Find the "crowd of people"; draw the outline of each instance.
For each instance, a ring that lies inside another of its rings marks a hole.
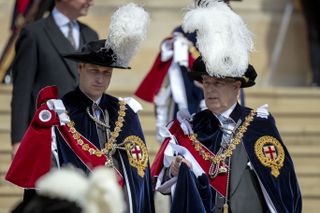
[[[16,55],[12,65],[13,83],[12,106],[12,162],[6,176],[8,181],[25,189],[23,201],[11,211],[24,213],[35,212],[111,212],[150,213],[155,212],[154,191],[171,196],[170,212],[234,212],[302,212],[301,194],[292,159],[278,131],[273,117],[266,105],[252,109],[240,103],[239,96],[242,89],[254,86],[257,73],[248,58],[254,47],[251,33],[240,16],[231,9],[229,1],[215,0],[194,0],[193,5],[185,14],[181,25],[175,28],[169,37],[162,41],[159,53],[150,71],[135,93],[137,97],[155,104],[157,137],[161,145],[151,166],[148,150],[138,113],[142,108],[139,102],[132,98],[117,98],[106,92],[114,72],[120,69],[131,69],[130,63],[146,36],[151,16],[141,7],[132,2],[117,9],[112,16],[107,38],[99,40],[97,33],[90,27],[78,21],[79,17],[86,15],[94,0],[55,0],[55,6],[49,16],[27,25],[23,29],[16,44]]]

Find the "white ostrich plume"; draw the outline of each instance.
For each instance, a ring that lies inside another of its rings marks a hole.
[[[123,66],[127,66],[132,57],[135,55],[138,50],[140,43],[144,40],[146,36],[147,30],[150,20],[149,14],[142,8],[133,3],[130,3],[121,7],[113,14],[111,18],[111,22],[109,28],[109,33],[106,42],[106,48],[111,48],[117,56],[117,62]]]
[[[117,181],[115,174],[113,170],[105,167],[99,167],[94,170],[90,177],[89,182],[89,189],[85,196],[86,203],[86,207],[83,213],[99,213],[108,212],[110,213],[125,212],[126,206],[121,189]]]
[[[84,213],[100,213],[107,212],[111,213],[126,212],[126,205],[121,188],[120,187],[113,169],[108,168],[101,166],[93,170],[89,177],[84,174],[82,170],[71,167],[64,167],[60,169],[54,169],[42,177],[37,181],[36,186],[39,190],[38,193],[43,196],[56,199],[62,199],[77,203],[82,209]]]
[[[36,188],[40,190],[37,192],[41,195],[52,198],[56,198],[63,199],[78,203],[81,207],[83,204],[83,198],[85,194],[88,189],[88,183],[87,179],[81,170],[75,168],[69,167],[58,169],[54,169],[39,179],[36,184]]]
[[[207,71],[210,76],[223,77],[241,77],[245,72],[249,63],[249,53],[255,48],[252,39],[252,33],[247,28],[241,17],[231,10],[227,4],[212,0],[207,0],[206,7],[198,6],[189,10],[184,16],[182,26],[186,32],[190,32],[197,31],[197,46],[205,62]]]

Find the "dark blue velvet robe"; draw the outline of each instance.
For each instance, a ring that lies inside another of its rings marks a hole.
[[[124,170],[126,171],[130,188],[133,208],[133,212],[140,213],[150,213],[154,212],[153,190],[152,189],[150,174],[149,163],[145,171],[144,177],[139,176],[136,168],[131,167],[125,150],[117,151],[113,157],[119,162],[120,162],[119,154],[124,161],[125,168],[122,168],[121,163],[119,165],[119,170],[124,178]],[[86,112],[87,107],[91,109],[93,102],[77,88],[77,89],[65,95],[62,99],[71,120],[75,122],[75,127],[79,133],[80,133],[90,141],[97,147],[100,147],[95,122],[90,118]],[[145,142],[145,141],[138,116],[128,105],[127,107],[124,124],[116,143],[121,143],[127,137],[133,135],[137,136]],[[88,169],[65,142],[59,134],[57,134],[57,142],[60,165],[71,164],[76,167],[80,168],[84,171],[88,173]],[[113,130],[115,126],[115,122],[118,117],[119,103],[118,105],[119,100],[112,96],[105,94],[102,97],[99,105],[102,110],[107,110],[109,114],[110,123],[110,129]]]
[[[270,114],[267,119],[255,116],[243,137],[242,141],[247,153],[249,160],[253,167],[259,179],[265,188],[277,212],[282,213],[293,213],[302,211],[302,201],[300,189],[297,180],[292,160],[285,146],[282,141],[279,133],[276,127],[274,118]],[[190,212],[212,212],[215,206],[214,202],[216,194],[208,182],[207,176],[201,176],[197,178],[194,175],[186,166],[181,166],[175,193],[172,205],[171,212],[179,212],[183,213]],[[262,165],[255,153],[254,148],[255,142],[262,136],[272,136],[278,140],[284,149],[285,155],[283,166],[280,170],[280,174],[277,178],[271,175],[271,169]],[[193,117],[192,124],[194,132],[198,135],[198,140],[213,152],[216,153],[219,148],[222,135],[223,134],[219,127],[219,122],[215,116],[208,110],[204,110]],[[230,117],[237,122],[240,118],[243,122],[246,117],[250,113],[251,109],[237,105]]]

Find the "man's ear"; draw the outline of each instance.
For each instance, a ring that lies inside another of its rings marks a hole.
[[[241,82],[242,81],[238,80],[234,82],[234,85],[236,90],[240,90],[241,86]]]
[[[83,68],[85,65],[85,64],[80,62],[80,63],[77,64],[77,69],[79,74],[80,72]]]

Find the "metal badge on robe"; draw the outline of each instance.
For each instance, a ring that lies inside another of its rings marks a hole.
[[[130,136],[129,136],[124,140],[125,148],[126,149],[129,160],[130,165],[138,170],[138,174],[142,177],[144,176],[145,172],[145,168],[147,167],[148,157],[148,152],[146,146],[142,140],[142,139],[137,136],[132,136],[134,135]]]
[[[51,121],[50,120],[52,117],[52,115],[50,111],[45,109],[41,111],[40,110],[39,117],[40,121],[45,122]]]
[[[283,167],[283,164],[285,157],[284,149],[283,148],[279,141],[275,138],[271,136],[262,136],[256,141],[255,146],[255,153],[258,158],[263,165],[267,167],[271,168],[271,173],[274,177],[278,177],[280,173],[280,169]]]

